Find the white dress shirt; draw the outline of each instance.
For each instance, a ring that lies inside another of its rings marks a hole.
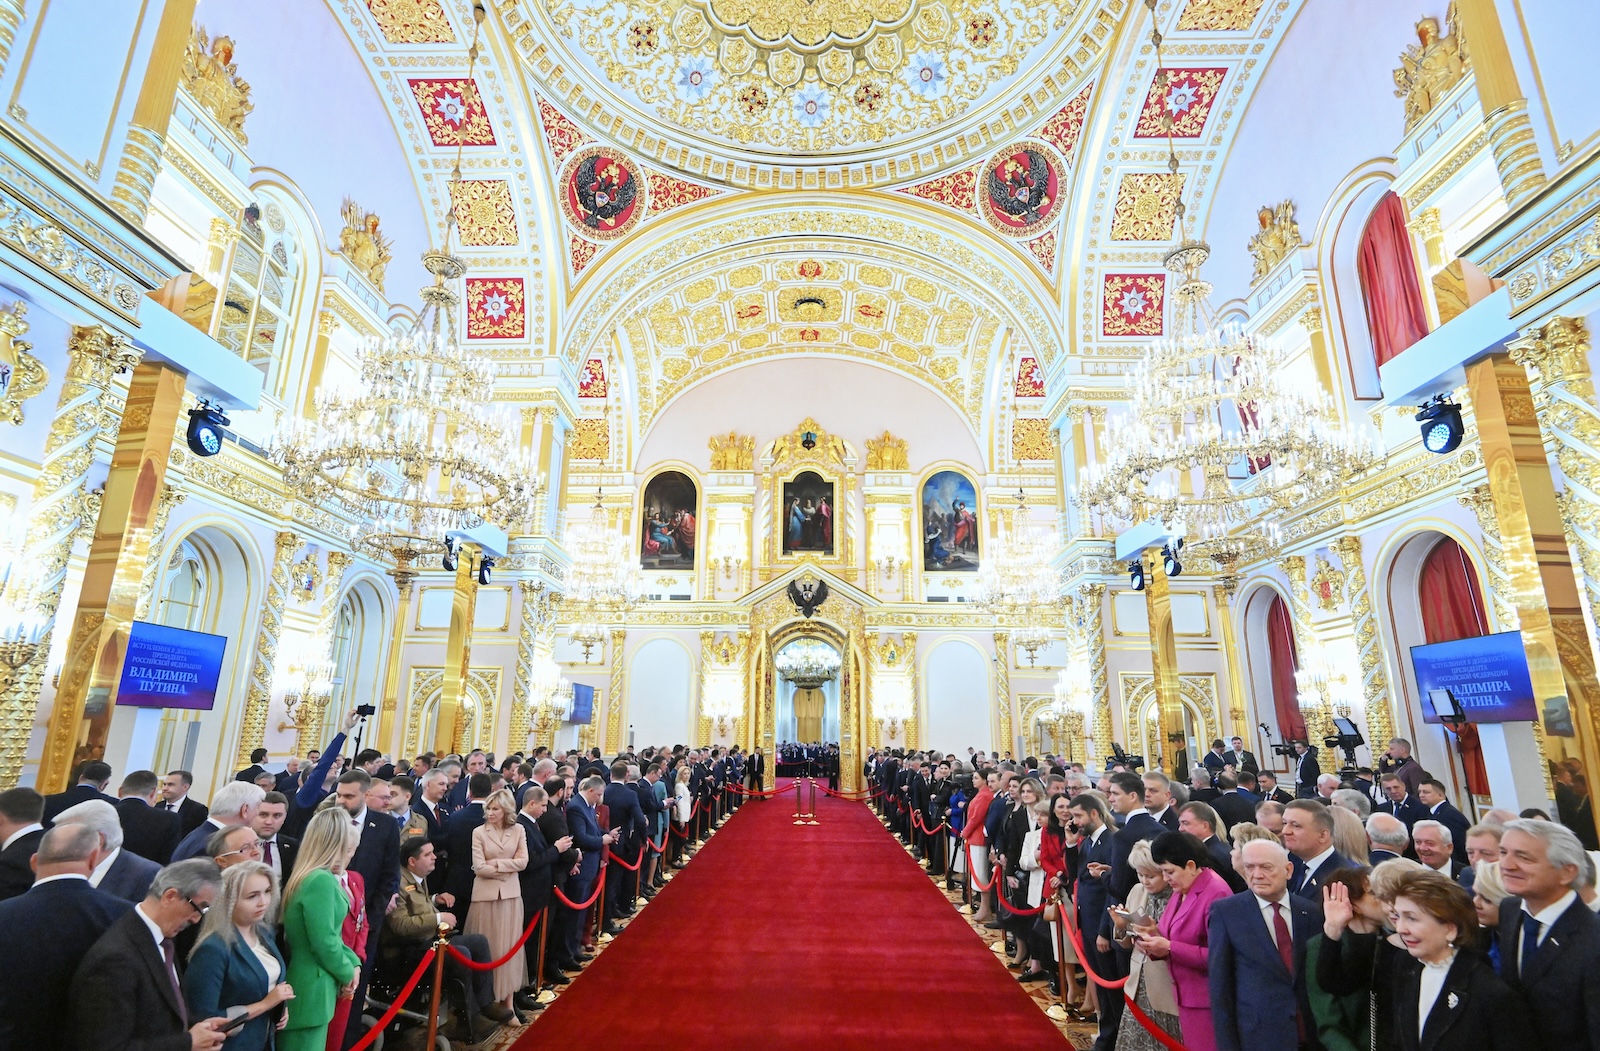
[[[1537,944],[1541,946],[1549,935],[1554,923],[1558,920],[1577,898],[1576,892],[1569,890],[1553,904],[1536,913],[1531,913],[1525,901],[1522,906],[1525,924],[1530,917],[1541,925],[1537,935]],[[1518,971],[1520,975],[1522,963],[1522,941],[1519,936],[1516,950],[1518,955]]]
[[[1424,962],[1419,984],[1418,1023],[1418,1036],[1420,1037],[1430,1014],[1444,985],[1456,956],[1453,950],[1443,963],[1430,963]]]
[[[263,859],[280,879],[280,885],[283,874],[281,852],[282,848],[278,835],[274,835],[261,841]],[[267,848],[270,843],[270,853],[271,859],[269,863],[265,861],[268,852]]]
[[[91,886],[98,888],[103,880],[107,872],[123,849],[119,846],[111,851],[97,864],[89,878]]]
[[[1282,906],[1284,923],[1289,926],[1292,934],[1292,913],[1289,901],[1289,894],[1286,889],[1277,899],[1266,899],[1258,895],[1253,895],[1257,901],[1270,938],[1275,947],[1277,946],[1277,932],[1275,922],[1274,905]]]
[[[1304,866],[1302,877],[1302,887],[1305,879],[1310,879],[1331,856],[1335,851],[1335,847],[1330,845],[1326,850],[1309,860],[1303,862]]]
[[[142,902],[135,905],[135,912],[143,922],[153,937],[159,953],[164,956],[164,944],[166,940],[166,935],[150,916],[145,911]]]
[[[0,843],[0,850],[8,848],[18,839],[35,831],[43,831],[43,825],[36,822],[23,826],[6,838],[3,843]]]

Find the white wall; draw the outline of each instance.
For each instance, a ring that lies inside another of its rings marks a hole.
[[[970,643],[953,639],[939,644],[927,654],[918,678],[925,721],[919,735],[923,747],[964,755],[968,746],[988,751],[998,747],[992,742],[991,715],[993,704],[989,656]]]
[[[628,717],[636,746],[687,744],[693,740],[692,724],[695,669],[689,653],[676,641],[666,638],[656,638],[643,643],[632,653],[628,675]]]

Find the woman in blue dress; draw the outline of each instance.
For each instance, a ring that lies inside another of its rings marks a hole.
[[[801,542],[805,521],[805,517],[800,505],[799,497],[792,497],[788,510],[787,535],[787,546],[791,548],[798,547]]]

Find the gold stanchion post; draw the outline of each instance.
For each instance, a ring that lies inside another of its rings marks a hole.
[[[435,949],[434,972],[430,1003],[427,1042],[425,1046],[431,1050],[436,1047],[441,1003],[443,975],[449,927],[442,922],[438,925]]]

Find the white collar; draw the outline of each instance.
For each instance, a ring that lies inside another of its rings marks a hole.
[[[1453,858],[1447,858],[1442,866],[1436,868],[1429,866],[1432,870],[1447,876],[1450,876],[1450,870]]]
[[[368,815],[368,811],[365,805],[356,814],[352,815],[354,823],[359,826],[364,826],[366,820]]]
[[[1546,930],[1559,919],[1578,897],[1575,892],[1568,890],[1563,896],[1554,903],[1536,913],[1531,913],[1525,900],[1522,905],[1523,912],[1542,925],[1542,929]]]
[[[1162,807],[1161,811],[1151,812],[1147,810],[1144,811],[1159,822],[1161,821],[1162,817],[1171,807],[1170,803]]]
[[[20,828],[5,839],[3,843],[0,843],[0,849],[8,848],[14,842],[24,836],[36,831],[42,831],[43,827],[39,822],[34,822]]]
[[[143,922],[154,939],[159,951],[162,950],[167,939],[166,935],[161,929],[151,918],[144,909],[144,902],[135,905],[135,912]]]
[[[187,798],[187,792],[176,800],[169,801],[164,798],[162,798],[162,806],[170,806],[174,808],[180,808]]]
[[[1331,844],[1328,848],[1310,860],[1303,862],[1305,869],[1307,873],[1315,873],[1334,853],[1336,848]]]
[[[1276,905],[1282,905],[1287,911],[1289,908],[1289,903],[1290,895],[1286,888],[1277,899],[1268,899],[1252,892],[1252,896],[1257,900],[1259,909],[1264,912]]]
[[[99,887],[109,869],[121,853],[122,848],[119,846],[108,853],[97,865],[89,877],[90,884],[95,887]]]
[[[1430,814],[1436,814],[1438,810],[1447,800],[1441,800],[1441,801],[1428,808]]]

